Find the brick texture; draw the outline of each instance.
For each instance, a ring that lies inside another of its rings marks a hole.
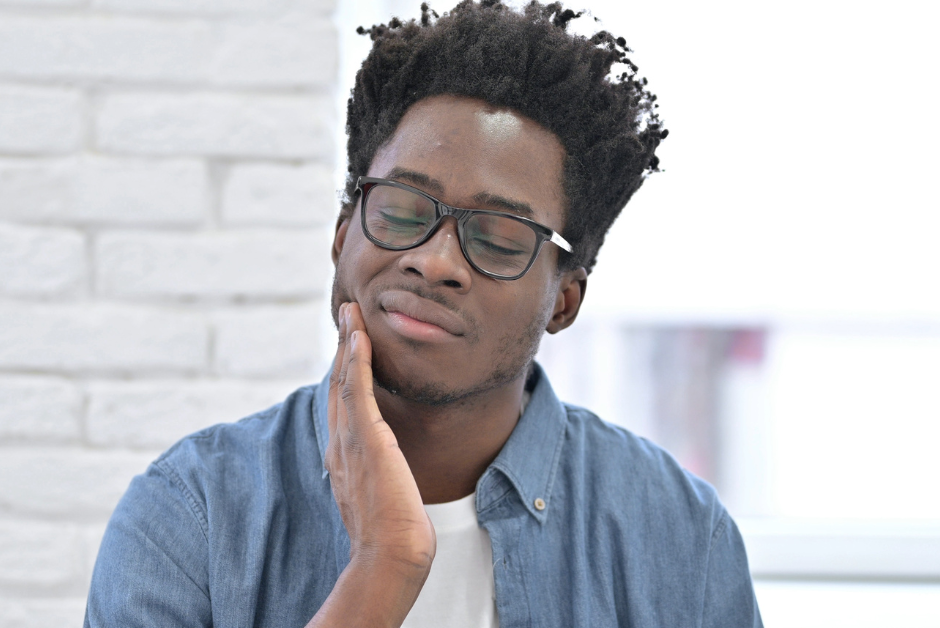
[[[108,516],[127,487],[133,476],[143,472],[158,452],[101,451],[73,449],[20,447],[16,449],[0,448],[0,507],[17,514],[66,515],[81,521],[91,517],[103,518]]]
[[[134,233],[109,233],[98,241],[96,258],[99,265],[99,289],[102,294],[135,297],[244,297],[275,298],[308,297],[318,294],[323,288],[318,278],[326,269],[321,266],[327,239],[318,233],[260,232],[254,233],[174,234]]]
[[[0,75],[21,78],[111,80],[119,79],[132,83],[158,81],[186,84],[302,86],[311,87],[328,83],[336,70],[336,42],[332,26],[314,18],[258,24],[214,23],[205,19],[169,22],[133,17],[70,16],[66,17],[24,16],[8,18],[0,23]]]
[[[89,0],[0,0],[0,8],[5,7],[18,7],[39,8],[49,8],[76,7],[86,5]]]
[[[156,155],[201,155],[239,157],[294,158],[331,158],[331,122],[323,119],[330,106],[330,100],[318,97],[291,97],[200,93],[196,94],[126,93],[112,95],[106,98],[97,114],[98,145],[102,150],[133,154]]]
[[[159,449],[166,448],[184,436],[214,424],[233,421],[254,413],[281,401],[301,383],[259,383],[248,381],[210,381],[206,382],[148,381],[144,382],[110,382],[93,384],[89,389],[90,401],[87,424],[88,441],[99,446]]]
[[[225,224],[235,226],[283,226],[290,227],[317,226],[329,224],[334,216],[337,198],[331,172],[320,164],[293,166],[256,163],[236,166],[231,169],[224,190],[222,210],[222,218]]]
[[[317,332],[321,309],[317,307],[303,306],[288,309],[284,307],[270,307],[223,311],[215,314],[215,345],[214,366],[217,373],[226,376],[284,376],[316,378],[317,382],[322,374],[314,372],[318,353]]]
[[[0,626],[7,628],[45,628],[49,626],[78,626],[82,624],[85,606],[85,598],[70,596],[59,598],[25,599],[14,597],[0,597]]]
[[[0,153],[58,154],[76,151],[81,145],[84,129],[82,96],[78,91],[70,89],[26,87],[0,84]]]
[[[92,0],[95,7],[131,12],[183,14],[210,15],[265,15],[273,13],[280,13],[299,3],[288,0]],[[319,4],[328,4],[323,1]]]
[[[51,523],[36,521],[0,521],[0,582],[46,586],[62,585],[76,578],[84,567],[81,562],[81,542],[77,526],[73,524]]]
[[[88,224],[179,225],[199,225],[206,219],[208,207],[208,175],[206,165],[196,160],[147,160],[87,158],[76,164],[74,179],[72,202],[60,219],[64,221]]]
[[[130,480],[173,442],[208,425],[237,420],[280,401],[298,387],[322,378],[317,342],[331,269],[328,249],[337,205],[334,181],[338,36],[333,20],[336,0],[0,0],[0,628],[80,625],[97,550],[109,516]]]
[[[21,295],[49,295],[68,296],[76,293],[87,284],[87,272],[85,238],[81,233],[62,229],[45,229],[13,227],[0,224],[0,294]]]
[[[0,159],[0,220],[40,223],[90,225],[147,225],[194,226],[202,224],[208,216],[209,180],[206,165],[199,160],[185,159],[149,160],[88,157],[46,160],[28,159]]]
[[[48,159],[0,159],[0,220],[20,220],[41,222],[47,220],[59,218],[69,212],[74,181],[74,160]]]
[[[81,433],[80,425],[83,395],[78,385],[63,379],[22,376],[0,376],[0,439],[13,440],[21,439],[53,442],[78,440]]]
[[[70,372],[93,371],[198,371],[206,366],[208,346],[207,326],[201,316],[173,311],[121,306],[53,305],[40,304],[30,305],[18,304],[0,306],[0,368]]]

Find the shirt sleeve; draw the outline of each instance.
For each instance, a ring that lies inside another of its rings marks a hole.
[[[736,525],[728,513],[724,510],[712,537],[706,579],[703,614],[702,628],[763,628],[762,622],[749,571],[743,540]]]
[[[143,475],[134,478],[111,518],[101,544],[93,574],[84,623],[85,628],[162,626],[161,628],[207,627],[213,625],[208,586],[208,545],[204,514],[191,493],[167,465],[158,461]]]

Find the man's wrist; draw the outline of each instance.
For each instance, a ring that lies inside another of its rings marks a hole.
[[[317,628],[329,626],[360,627],[400,627],[413,606],[430,571],[430,560],[425,568],[407,560],[383,556],[361,555],[351,561],[340,575],[330,595],[315,617],[308,623],[307,628]]]
[[[366,544],[352,549],[350,564],[355,564],[359,568],[377,571],[404,578],[418,578],[423,582],[430,570],[434,557],[433,548],[425,548],[421,543],[391,545],[387,543],[379,544]]]

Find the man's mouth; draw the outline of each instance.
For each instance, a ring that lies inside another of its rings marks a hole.
[[[468,327],[462,318],[444,306],[405,290],[392,290],[383,293],[379,299],[380,308],[388,317],[390,325],[401,334],[417,340],[438,341],[466,335]]]

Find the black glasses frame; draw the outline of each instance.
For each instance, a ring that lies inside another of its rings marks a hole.
[[[361,193],[361,209],[360,213],[363,232],[370,241],[382,248],[389,250],[407,250],[418,247],[430,238],[438,229],[444,217],[452,216],[456,219],[458,227],[458,238],[463,255],[469,264],[480,273],[489,277],[504,280],[515,280],[525,275],[534,263],[544,243],[552,242],[568,253],[572,253],[572,247],[562,236],[550,228],[530,219],[500,211],[490,210],[464,209],[447,205],[426,193],[409,185],[386,179],[360,176],[357,181],[356,191]],[[465,225],[473,215],[491,215],[511,219],[521,223],[532,229],[536,236],[536,245],[529,261],[523,270],[515,275],[502,275],[480,268],[469,256],[465,240]],[[370,233],[367,226],[365,207],[369,193],[375,187],[381,185],[399,188],[423,197],[432,202],[435,209],[435,217],[425,234],[414,243],[400,246],[390,245],[379,240]]]

